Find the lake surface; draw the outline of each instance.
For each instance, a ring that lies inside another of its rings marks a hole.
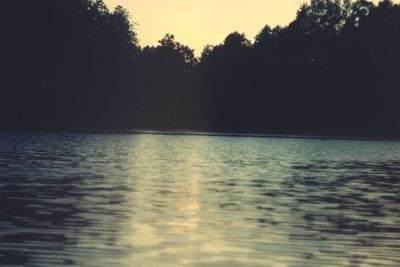
[[[27,135],[0,134],[0,266],[252,266],[302,267],[323,266],[400,266],[400,143],[363,141],[195,136],[150,135],[146,134]]]

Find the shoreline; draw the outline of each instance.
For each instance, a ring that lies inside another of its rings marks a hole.
[[[199,136],[222,137],[254,138],[265,138],[288,139],[303,139],[326,140],[372,141],[400,142],[400,138],[380,137],[347,136],[322,135],[289,134],[274,134],[252,133],[217,132],[206,132],[200,131],[178,130],[174,131],[152,130],[136,129],[134,130],[53,130],[31,131],[0,131],[0,134],[105,134],[136,135],[159,135],[182,136]]]

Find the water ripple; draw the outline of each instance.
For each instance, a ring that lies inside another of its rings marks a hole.
[[[126,135],[90,135],[0,134],[0,265],[5,266],[254,266],[398,266],[400,261],[400,144],[392,142],[340,141],[331,140],[217,137],[198,136]]]

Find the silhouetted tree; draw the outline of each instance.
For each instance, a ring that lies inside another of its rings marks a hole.
[[[192,73],[197,63],[197,59],[194,55],[194,50],[176,41],[172,34],[166,34],[164,38],[160,40],[158,46],[146,47],[143,50],[139,58],[139,62],[140,68],[139,73],[141,78],[139,84],[140,91],[137,92],[137,107],[140,111],[141,117],[139,124],[146,128],[152,127],[172,129],[179,128],[187,121],[186,115],[190,114],[190,107],[189,96],[191,92]]]
[[[91,1],[87,0],[40,0],[36,1],[18,0],[16,1],[6,1],[2,7],[3,12],[1,24],[4,40],[1,44],[2,61],[1,66],[3,79],[1,79],[2,96],[1,103],[1,128],[42,129],[66,129],[116,126],[117,118],[125,116],[129,106],[126,95],[129,87],[130,91],[134,72],[135,60],[140,50],[135,33],[129,21],[127,12],[119,6],[113,12],[109,11],[102,0]]]
[[[15,0],[2,3],[0,55],[0,129],[18,130],[125,129],[139,128],[164,130],[182,129],[214,131],[379,136],[400,136],[400,106],[396,103],[400,95],[397,73],[400,68],[400,5],[384,0],[377,5],[367,0],[312,0],[300,7],[294,20],[286,26],[263,27],[252,44],[243,33],[230,33],[221,44],[206,46],[198,59],[191,48],[178,42],[172,34],[165,35],[158,45],[141,48],[127,11],[120,6],[110,11],[102,0]]]

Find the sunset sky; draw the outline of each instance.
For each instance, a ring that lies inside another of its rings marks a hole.
[[[136,28],[142,46],[149,45],[154,45],[167,33],[171,33],[175,35],[177,41],[190,46],[196,50],[196,54],[200,53],[206,44],[216,44],[221,43],[228,34],[234,31],[244,32],[249,39],[253,39],[256,34],[267,24],[271,26],[280,25],[286,25],[294,19],[297,9],[307,0],[189,0],[104,0],[111,10],[117,5],[122,5],[130,12],[132,21],[137,23]],[[399,0],[393,2],[399,2]]]

